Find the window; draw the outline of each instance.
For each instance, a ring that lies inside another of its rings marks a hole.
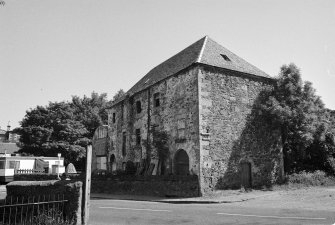
[[[17,161],[9,161],[9,169],[15,169],[19,168],[19,163],[21,162]]]
[[[123,132],[122,145],[122,155],[125,156],[126,156],[126,132]]]
[[[114,112],[113,115],[112,120],[114,124],[116,121],[116,114]]]
[[[5,161],[0,161],[0,169],[5,169],[5,163],[6,165]]]
[[[227,55],[221,54],[220,55],[227,61],[231,61],[228,57]]]
[[[124,117],[124,105],[122,101],[121,108],[121,121],[123,121]]]
[[[140,145],[141,143],[141,134],[140,129],[136,129],[136,145]]]
[[[159,93],[155,93],[154,96],[154,105],[155,107],[159,107],[160,106],[160,102]]]
[[[179,139],[184,139],[185,137],[186,123],[185,119],[179,119],[177,122],[177,135]]]
[[[137,113],[141,113],[142,109],[141,105],[141,101],[137,101],[136,104],[136,109]]]

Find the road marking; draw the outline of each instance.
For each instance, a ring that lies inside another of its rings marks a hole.
[[[289,217],[273,216],[269,216],[255,215],[239,214],[223,213],[217,213],[217,214],[230,216],[234,216],[249,217],[267,218],[284,219],[290,219],[307,220],[325,220],[328,218],[319,218],[303,217]]]
[[[123,210],[127,210],[142,211],[146,211],[161,212],[171,212],[171,210],[160,210],[148,209],[144,209],[130,208],[126,208],[110,207],[100,207],[98,208],[107,209],[114,209]]]

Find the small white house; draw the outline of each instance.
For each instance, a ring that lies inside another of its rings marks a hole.
[[[13,181],[14,173],[33,173],[37,172],[51,174],[57,174],[59,168],[59,175],[65,172],[64,162],[64,158],[52,157],[45,157],[23,156],[12,156],[8,154],[2,154],[0,157],[0,182],[8,182]]]

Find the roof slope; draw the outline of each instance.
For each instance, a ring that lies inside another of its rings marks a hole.
[[[250,74],[262,77],[271,78],[267,74],[244,60],[228,50],[211,39],[207,36],[206,36],[191,45],[162,63],[157,66],[151,70],[139,81],[125,94],[130,95],[130,96],[168,77],[173,75],[182,70],[195,63],[200,63],[213,66]]]
[[[270,78],[270,76],[256,67],[241,58],[222,46],[217,43],[208,37],[206,43],[205,41],[205,46],[203,52],[200,57],[199,63],[201,63],[218,67],[227,69],[255,75],[257,76]],[[224,59],[224,55],[228,57],[228,59]]]

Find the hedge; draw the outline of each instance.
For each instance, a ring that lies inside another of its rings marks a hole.
[[[75,221],[75,223],[80,224],[81,220],[82,195],[82,191],[83,183],[80,181],[68,181],[51,180],[47,181],[14,181],[6,185],[7,193],[7,197],[16,197],[20,198],[22,197],[26,198],[31,197],[55,195],[64,195],[64,198],[69,201],[65,205],[64,211],[67,215],[69,219]]]

